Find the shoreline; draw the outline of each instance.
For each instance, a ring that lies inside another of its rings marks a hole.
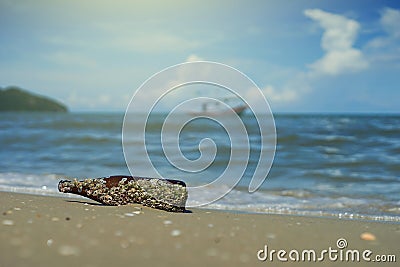
[[[209,208],[197,207],[193,209],[196,209],[208,211],[213,211],[229,213],[248,214],[250,215],[255,214],[266,215],[289,216],[296,216],[316,218],[323,218],[356,221],[374,222],[389,223],[400,224],[400,216],[392,215],[375,215],[356,213],[344,213],[334,212],[330,213],[325,211],[303,211],[295,210],[273,211],[237,210],[233,209],[213,208]],[[82,200],[84,201],[89,199],[85,197],[73,194],[61,193],[57,191],[52,191],[40,189],[37,189],[33,191],[20,189],[16,190],[10,190],[10,188],[0,188],[0,193],[9,193],[22,194],[45,197],[65,198]]]
[[[260,261],[256,254],[267,246],[271,250],[298,250],[313,249],[318,252],[330,247],[336,249],[338,240],[344,238],[348,245],[346,249],[371,250],[374,255],[395,255],[399,262],[398,247],[400,240],[400,224],[387,222],[351,220],[287,215],[257,214],[200,209],[190,209],[192,213],[172,213],[136,205],[118,206],[104,206],[88,199],[31,195],[5,192],[0,192],[0,202],[2,203],[0,233],[1,266],[41,266],[46,265],[69,266],[73,264],[80,266],[154,265],[159,266],[238,266],[242,265],[257,266],[288,264],[288,262],[280,262],[276,259]],[[344,262],[325,259],[321,263],[328,266],[341,266]],[[309,266],[310,262],[291,262],[297,266]],[[385,263],[385,266],[395,266],[395,263]],[[353,264],[366,264],[362,261]]]

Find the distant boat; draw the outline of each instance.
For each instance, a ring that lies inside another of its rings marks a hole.
[[[219,102],[204,102],[201,107],[201,111],[189,111],[188,113],[191,115],[197,116],[206,115],[221,115],[228,114],[231,110],[225,107],[227,106],[221,106]],[[240,115],[248,108],[247,104],[239,103],[230,108],[239,115]],[[229,102],[231,102],[232,98],[222,98],[224,99],[220,100],[227,104]]]

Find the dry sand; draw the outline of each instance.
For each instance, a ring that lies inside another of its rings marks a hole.
[[[400,243],[400,224],[311,217],[239,213],[193,209],[191,213],[171,213],[135,205],[115,207],[103,206],[88,200],[0,192],[1,209],[0,240],[0,267],[17,266],[151,266],[275,266],[314,266],[318,265],[331,266],[397,266],[400,259],[399,247]],[[274,253],[273,261],[259,261],[256,253],[264,248],[266,244],[269,251],[283,249],[288,253],[292,250],[297,250],[300,254],[307,249],[315,250],[318,258],[322,250],[334,249],[345,252],[349,250],[371,250],[373,254],[368,257],[372,259],[378,254],[395,255],[397,263],[378,263],[331,261],[326,252],[324,261],[315,263],[305,262],[295,262],[289,259],[287,253],[288,262],[280,262]],[[347,248],[339,250],[336,243],[341,237],[347,240]]]

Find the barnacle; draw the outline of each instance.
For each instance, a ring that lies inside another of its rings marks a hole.
[[[60,192],[77,194],[94,200],[100,202],[105,205],[124,205],[132,203],[139,203],[153,208],[176,212],[184,212],[188,194],[186,187],[183,181],[126,176],[110,176],[112,177],[90,179],[86,179],[82,181],[75,179],[72,181],[60,181],[58,187]]]

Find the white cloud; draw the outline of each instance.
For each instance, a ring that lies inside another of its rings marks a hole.
[[[318,60],[310,65],[314,72],[311,74],[315,74],[322,75],[320,74],[335,75],[342,74],[348,72],[355,72],[360,71],[368,67],[368,63],[365,59],[361,51],[356,49],[351,48],[341,51],[335,50],[327,52],[324,57]]]
[[[392,37],[396,38],[400,38],[400,10],[398,10],[390,8],[385,8],[381,14],[381,18],[380,22],[383,27],[387,33],[389,33]]]
[[[189,55],[186,59],[185,62],[191,62],[200,61],[204,61],[204,59],[200,57],[195,54],[193,54]]]
[[[386,8],[381,11],[380,25],[382,29],[385,33],[385,35],[379,36],[369,41],[365,47],[366,50],[369,54],[370,61],[375,64],[382,63],[386,64],[392,62],[399,62],[400,60],[400,10],[390,8]]]
[[[357,37],[360,26],[358,22],[347,18],[343,16],[326,12],[318,9],[306,9],[304,14],[318,23],[324,30],[321,42],[321,45],[326,54],[323,57],[310,65],[313,73],[311,74],[324,75],[337,75],[349,72],[356,72],[368,68],[368,63],[361,51],[353,47],[353,45]]]
[[[361,71],[367,68],[369,64],[361,50],[354,48],[353,46],[360,28],[360,26],[358,22],[336,14],[330,13],[317,9],[308,9],[304,11],[305,15],[318,23],[324,30],[321,41],[321,46],[325,53],[321,58],[309,65],[310,69],[305,72],[298,71],[297,73],[293,73],[283,86],[279,88],[270,85],[266,86],[262,89],[263,93],[273,106],[286,105],[299,101],[302,97],[312,91],[312,86],[317,79],[328,76],[335,76],[351,72]]]
[[[375,49],[381,49],[392,45],[400,39],[400,10],[393,9],[389,8],[386,8],[381,12],[380,25],[386,33],[386,36],[380,36],[371,40],[365,47]]]
[[[287,103],[295,101],[298,97],[298,92],[289,89],[278,91],[272,86],[269,85],[263,88],[262,87],[262,91],[268,101],[270,101],[273,103]]]

